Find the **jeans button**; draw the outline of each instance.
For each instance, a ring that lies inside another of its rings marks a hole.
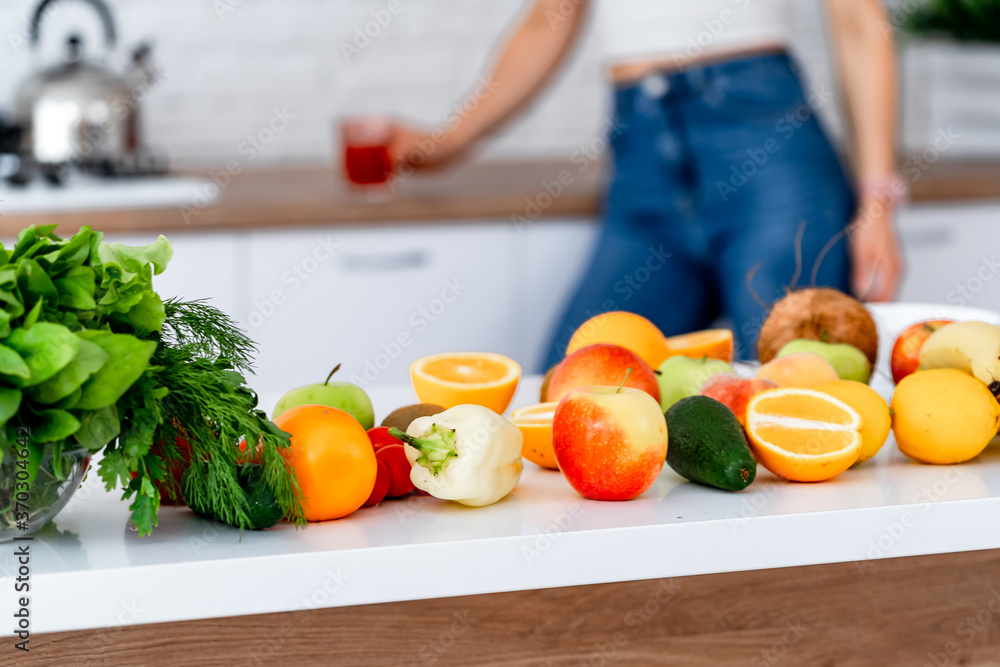
[[[670,83],[667,77],[662,74],[653,74],[642,79],[640,86],[643,93],[647,98],[657,99],[661,98],[669,92],[670,87]]]

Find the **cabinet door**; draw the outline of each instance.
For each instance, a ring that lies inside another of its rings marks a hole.
[[[508,225],[472,224],[360,228],[319,228],[311,230],[249,233],[245,266],[250,268],[242,300],[245,305],[239,317],[259,346],[256,384],[261,391],[283,391],[299,385],[321,381],[336,363],[344,364],[337,377],[367,386],[407,382],[410,362],[422,355],[440,351],[481,350],[512,354],[511,338],[513,298],[511,283],[512,236]]]
[[[237,242],[237,233],[192,234],[166,234],[172,243],[173,256],[165,272],[154,278],[154,288],[162,298],[179,297],[186,300],[203,299],[231,316],[236,317],[238,309]],[[158,235],[150,232],[149,234],[105,234],[105,240],[110,243],[121,243],[127,245],[144,245],[155,241]]]
[[[537,223],[515,230],[514,235],[518,265],[515,281],[518,296],[517,325],[513,334],[516,356],[525,367],[525,372],[541,373],[552,335],[562,316],[565,305],[571,297],[588,263],[598,231],[598,224],[591,220],[578,219]]]
[[[899,295],[899,301],[947,304],[1000,310],[1000,205],[994,202],[986,204],[960,205],[924,205],[901,209],[898,221],[906,265],[906,271]]]

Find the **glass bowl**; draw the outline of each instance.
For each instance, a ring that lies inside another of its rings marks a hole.
[[[48,523],[63,509],[82,482],[90,462],[90,452],[81,448],[62,448],[50,444],[45,450],[35,478],[29,482],[29,474],[21,460],[8,451],[0,462],[0,543],[11,541],[16,537],[32,535]]]

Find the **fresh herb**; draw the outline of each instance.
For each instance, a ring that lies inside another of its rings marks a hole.
[[[262,465],[264,480],[289,521],[304,523],[297,484],[280,453],[290,441],[257,407],[257,397],[245,384],[256,348],[228,316],[203,301],[162,301],[152,288],[152,278],[165,270],[173,252],[166,237],[140,248],[104,243],[102,234],[85,227],[67,241],[55,235],[53,225],[22,230],[13,249],[0,247],[0,462],[13,451],[20,426],[28,433],[30,479],[35,480],[44,459],[55,479],[65,479],[61,452],[71,449],[105,450],[99,471],[109,489],[122,484],[125,498],[132,498],[132,519],[141,536],[149,534],[157,522],[161,488],[178,488],[174,467],[187,456],[198,464],[185,483],[185,491],[230,525],[252,529],[246,496],[239,484],[237,463],[255,459]],[[0,496],[0,527],[11,524],[9,499]],[[178,436],[188,441],[190,453],[181,452],[176,443]],[[236,444],[242,439],[249,444],[242,452]]]
[[[188,442],[191,465],[184,479],[182,495],[229,525],[252,530],[254,523],[248,513],[248,504],[237,474],[237,463],[256,460],[263,466],[265,480],[289,521],[304,523],[298,487],[279,452],[289,444],[289,436],[275,426],[257,406],[257,398],[229,359],[203,357],[204,342],[179,344],[160,343],[147,376],[130,390],[123,401],[125,418],[129,424],[126,435],[107,448],[99,472],[110,489],[120,482],[126,486],[125,498],[135,498],[131,506],[133,522],[141,534],[148,534],[155,525],[160,492],[157,486],[177,484],[179,480],[170,480],[171,462],[183,459],[174,443],[179,436]],[[216,329],[211,338],[215,346],[233,345],[240,334],[233,324]],[[214,309],[209,318],[217,325],[226,317]],[[208,330],[194,322],[194,330],[204,333]],[[244,450],[237,447],[242,439]]]

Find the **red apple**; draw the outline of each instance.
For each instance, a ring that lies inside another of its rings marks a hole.
[[[747,378],[731,373],[723,373],[711,377],[702,387],[700,394],[714,399],[724,404],[734,413],[741,424],[745,426],[746,412],[749,401],[757,394],[767,389],[778,387],[778,384],[769,379]]]
[[[894,382],[898,383],[906,376],[918,370],[920,352],[927,338],[935,331],[945,325],[954,322],[950,318],[924,321],[913,324],[904,329],[896,339],[892,349],[890,360],[891,371]]]
[[[659,384],[655,372],[644,360],[635,353],[621,346],[610,344],[595,344],[580,349],[565,358],[558,366],[554,372],[549,383],[546,402],[558,402],[572,390],[590,386],[606,386],[617,387],[626,376],[628,369],[633,369],[624,386],[644,390],[659,402],[660,398]]]
[[[667,426],[658,401],[643,390],[628,387],[592,386],[571,391],[563,398],[556,409],[553,421],[553,450],[558,467],[574,489],[587,498],[598,500],[629,500],[642,494],[653,484],[664,464],[667,450]]]

